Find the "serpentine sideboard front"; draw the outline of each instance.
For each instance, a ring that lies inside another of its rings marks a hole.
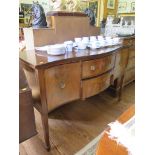
[[[83,100],[89,97],[97,94],[104,90],[114,83],[115,79],[121,77],[119,98],[120,98],[123,82],[124,74],[128,63],[129,53],[127,46],[117,45],[113,46],[95,50],[89,50],[89,49],[78,52],[74,51],[70,53],[66,53],[65,55],[57,56],[53,56],[49,55],[44,51],[24,51],[20,52],[20,60],[22,64],[29,86],[32,90],[32,95],[34,100],[34,104],[35,108],[39,111],[41,115],[44,132],[45,145],[47,150],[50,149],[49,136],[48,113],[54,109],[66,103],[76,100],[81,99]]]

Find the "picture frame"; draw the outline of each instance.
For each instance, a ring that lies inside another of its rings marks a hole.
[[[108,0],[107,4],[107,8],[110,9],[114,9],[115,7],[115,0]]]
[[[97,19],[98,11],[98,1],[93,1],[91,2],[90,0],[89,5],[89,9],[95,10],[94,11],[94,12]]]
[[[118,6],[118,13],[126,13],[127,11],[127,2],[120,2]]]
[[[29,15],[31,15],[32,11],[31,12],[32,4],[29,4],[21,3],[21,10],[23,10],[25,14],[26,13]]]
[[[135,2],[132,2],[131,5],[131,12],[134,13],[135,11]]]

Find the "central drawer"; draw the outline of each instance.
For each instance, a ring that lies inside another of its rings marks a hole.
[[[112,68],[114,64],[114,57],[115,59],[114,55],[110,55],[102,58],[86,61],[85,60],[82,64],[82,79],[93,77],[101,74],[111,69],[112,69]]]
[[[99,93],[104,90],[110,86],[110,81],[111,73],[109,72],[107,73],[106,73],[97,77],[85,80],[82,81],[82,97],[83,99],[87,98],[91,96],[93,96]]]

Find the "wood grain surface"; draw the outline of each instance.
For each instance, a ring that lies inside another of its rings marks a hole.
[[[45,76],[46,94],[48,107],[48,111],[50,111],[61,105],[74,100],[80,99],[80,91],[81,87],[80,83],[81,79],[81,66],[80,62],[76,63],[73,63],[69,64],[61,65],[47,69],[46,71],[45,69]]]
[[[44,138],[46,150],[50,148],[49,135],[49,130],[48,113],[53,110],[59,106],[77,99],[84,99],[91,96],[95,95],[109,87],[112,83],[112,81],[120,79],[117,83],[119,90],[119,101],[122,95],[122,90],[124,79],[125,70],[128,64],[128,60],[129,56],[128,46],[117,45],[109,47],[93,50],[87,49],[80,52],[74,51],[61,56],[54,56],[48,55],[45,51],[40,53],[33,51],[23,51],[20,56],[20,60],[24,67],[29,85],[33,90],[32,95],[36,94],[33,92],[38,92],[38,95],[34,96],[35,102],[37,102],[36,107],[39,111],[41,115],[42,122],[44,134]]]
[[[103,58],[86,61],[83,61],[82,64],[82,78],[85,79],[83,78],[88,78],[99,75],[107,71],[108,71],[113,68],[115,59],[115,55],[113,54],[110,55]]]
[[[82,98],[84,99],[97,94],[104,90],[108,87],[109,87],[110,83],[110,78],[111,74],[109,72],[107,73],[106,73],[97,77],[85,80],[83,80],[82,85]]]

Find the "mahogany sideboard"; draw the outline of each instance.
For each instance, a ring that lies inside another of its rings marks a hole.
[[[124,86],[135,80],[135,38],[130,38],[124,39],[125,41],[124,45],[125,43],[128,47],[129,53],[128,59],[128,63],[125,73],[124,82]]]
[[[29,51],[24,51],[20,52],[20,62],[22,63],[23,67],[29,86],[32,90],[32,94],[34,101],[34,107],[39,111],[41,115],[44,132],[45,146],[48,151],[50,148],[49,137],[48,114],[49,112],[58,107],[69,102],[80,99],[85,99],[99,93],[107,88],[111,85],[113,85],[115,80],[119,77],[121,82],[119,82],[120,93],[119,97],[121,97],[121,94],[125,72],[128,64],[129,52],[129,46],[119,45],[114,45],[116,46],[106,47],[101,49],[93,50],[88,49],[79,51],[73,51],[70,53],[66,53],[65,55],[57,56],[48,55],[46,51],[37,51],[33,50]]]
[[[115,74],[113,83],[110,87],[110,90],[114,92],[112,93],[116,96],[117,96],[120,88],[122,76],[123,76],[123,87],[127,85],[135,80],[135,37],[122,37],[123,41],[123,47],[126,48],[126,52],[125,52],[121,54],[122,53],[120,52],[116,54],[118,55],[122,54],[120,55],[123,57],[122,60],[122,61],[120,61],[118,56],[117,55],[116,58],[116,63],[114,71],[114,73],[115,71],[114,76]],[[126,61],[126,66],[123,66],[126,68],[122,68],[121,66],[121,69],[125,70],[125,72],[121,71],[118,67],[120,66],[118,65],[120,62],[124,64]],[[123,60],[125,62],[122,62]]]

